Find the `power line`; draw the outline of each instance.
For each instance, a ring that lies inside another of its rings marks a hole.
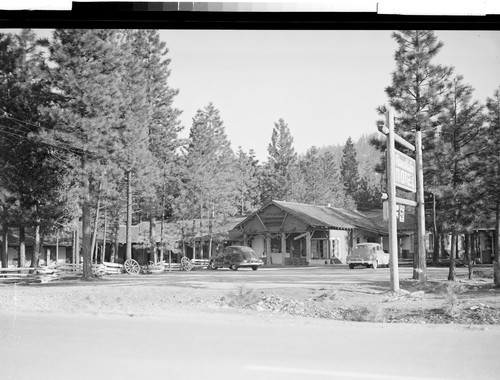
[[[0,132],[6,133],[12,136],[14,136],[18,138],[23,139],[36,143],[45,145],[54,148],[67,151],[69,153],[80,155],[82,154],[83,150],[69,146],[66,147],[58,145],[53,144],[29,137],[18,133],[9,131],[4,129],[5,130],[0,129]],[[2,125],[0,125],[0,126],[4,128],[10,129],[12,130],[13,128],[8,126]]]
[[[40,128],[40,126],[36,124],[22,120],[18,119],[13,117],[12,113],[11,113],[0,107],[0,111],[4,113],[4,116],[10,119],[19,123],[23,123],[24,124],[33,126],[37,128]]]

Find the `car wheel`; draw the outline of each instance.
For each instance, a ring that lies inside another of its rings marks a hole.
[[[255,271],[259,268],[257,266],[253,266],[252,269],[253,270]]]
[[[378,263],[375,259],[375,261],[373,261],[372,266],[373,269],[377,269],[378,265]]]
[[[354,264],[349,264],[349,268],[352,269],[354,269]]]
[[[219,267],[215,266],[214,262],[211,262],[210,265],[210,269],[214,270],[218,270],[216,269]]]
[[[230,269],[235,271],[238,270],[238,266],[234,264],[232,264],[231,266],[230,264]]]

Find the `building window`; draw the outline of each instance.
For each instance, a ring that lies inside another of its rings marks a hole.
[[[340,244],[340,240],[338,239],[333,239],[329,241],[331,242],[331,248],[330,252],[331,252],[330,256],[331,258],[335,257],[339,257]]]

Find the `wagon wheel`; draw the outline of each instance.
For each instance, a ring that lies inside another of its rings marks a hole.
[[[130,274],[138,274],[140,271],[140,267],[137,261],[133,259],[129,259],[124,262],[125,271]]]
[[[191,261],[188,257],[184,256],[181,260],[181,265],[182,269],[186,271],[190,271],[193,267],[193,265]]]

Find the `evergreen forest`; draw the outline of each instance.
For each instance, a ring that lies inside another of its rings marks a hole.
[[[175,108],[174,100],[180,89],[172,88],[169,49],[156,30],[56,29],[50,39],[39,39],[32,30],[24,29],[17,34],[0,33],[0,222],[3,237],[2,265],[7,266],[5,255],[9,227],[19,229],[20,244],[27,230],[34,231],[35,245],[32,266],[36,267],[43,241],[55,233],[72,231],[81,224],[84,278],[90,278],[97,230],[106,229],[113,240],[117,240],[119,225],[131,226],[146,220],[151,226],[164,221],[192,224],[205,220],[207,230],[225,224],[231,217],[248,215],[272,200],[279,200],[362,210],[382,209],[381,193],[385,192],[384,139],[376,133],[354,140],[350,138],[342,145],[311,146],[306,152],[298,155],[285,115],[278,120],[269,120],[268,157],[261,163],[252,150],[233,149],[224,127],[224,113],[213,103],[201,104],[192,119],[187,138],[181,138],[180,110]],[[399,31],[392,34],[398,46],[394,55],[395,65],[390,84],[385,90],[389,102],[377,108],[380,115],[390,105],[396,112],[396,132],[413,144],[416,130],[423,133],[427,224],[436,240],[435,249],[440,247],[440,237],[465,235],[469,241],[475,225],[488,218],[495,219],[495,284],[499,284],[498,232],[500,217],[500,86],[484,103],[474,98],[474,89],[456,69],[438,64],[441,45],[432,31]],[[131,258],[131,240],[127,232],[127,258]],[[24,265],[23,249],[20,248],[19,265]]]

